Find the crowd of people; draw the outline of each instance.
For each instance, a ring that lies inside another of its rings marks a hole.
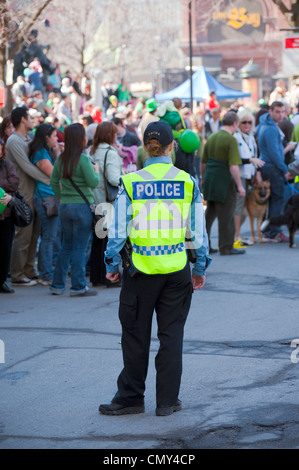
[[[35,60],[16,81],[12,88],[14,107],[10,115],[4,116],[0,125],[0,186],[4,191],[0,203],[6,207],[0,215],[0,292],[13,293],[16,286],[35,286],[39,284],[49,287],[53,295],[64,293],[68,272],[71,280],[71,296],[97,295],[97,290],[88,286],[87,273],[93,286],[114,285],[107,279],[104,260],[107,238],[96,237],[94,229],[94,207],[107,202],[113,204],[121,176],[143,168],[148,156],[143,144],[144,131],[149,123],[157,121],[165,122],[171,126],[176,143],[170,155],[176,167],[189,173],[197,182],[203,194],[206,206],[207,233],[209,237],[213,222],[217,217],[219,230],[219,248],[210,246],[210,254],[219,251],[221,255],[245,253],[239,246],[252,244],[251,240],[241,235],[241,226],[244,219],[244,200],[255,180],[269,179],[271,186],[271,195],[269,203],[269,217],[280,215],[287,199],[298,186],[298,178],[287,167],[299,158],[296,151],[299,140],[299,94],[297,99],[278,83],[268,102],[260,99],[255,110],[247,109],[240,101],[225,107],[218,102],[214,92],[192,112],[179,98],[160,104],[154,98],[134,97],[124,80],[117,86],[104,82],[102,87],[103,107],[95,106],[91,96],[91,81],[89,75],[74,76],[68,71],[61,77],[58,65],[50,76],[46,91],[38,78],[41,66]],[[18,189],[32,210],[33,220],[27,227],[15,227],[11,212],[14,196]],[[263,241],[285,243],[288,239],[281,228],[269,225]],[[187,129],[197,137],[199,144],[191,150],[182,145],[182,136]]]

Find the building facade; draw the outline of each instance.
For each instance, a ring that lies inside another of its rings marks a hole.
[[[193,56],[203,57],[214,66],[214,71],[225,73],[232,70],[239,70],[251,59],[262,68],[265,79],[277,76],[287,76],[287,71],[283,71],[283,59],[284,39],[286,35],[285,30],[288,26],[287,20],[272,0],[192,0],[192,30]],[[184,27],[182,49],[188,54],[189,31],[188,24],[188,2],[184,2]],[[287,5],[290,0],[283,2]]]

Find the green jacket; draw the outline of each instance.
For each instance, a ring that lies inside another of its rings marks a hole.
[[[90,203],[94,202],[94,195],[92,189],[96,188],[99,183],[100,178],[98,173],[95,173],[90,160],[88,156],[82,153],[77,166],[73,174],[72,179],[77,186],[79,187]],[[60,199],[62,204],[77,203],[84,203],[84,200],[72,185],[69,179],[65,179],[61,177],[62,172],[60,166],[59,157],[55,163],[51,177],[51,185],[57,198]]]

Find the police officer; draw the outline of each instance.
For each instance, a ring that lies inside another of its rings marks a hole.
[[[157,121],[149,124],[144,133],[144,144],[149,157],[144,168],[134,173],[130,173],[122,177],[122,185],[116,201],[114,219],[109,228],[109,237],[105,258],[108,279],[113,282],[119,282],[118,266],[120,261],[120,252],[128,238],[131,248],[131,265],[129,269],[124,268],[122,288],[120,294],[119,317],[122,327],[122,347],[124,366],[117,380],[118,389],[110,404],[102,404],[99,408],[100,413],[108,415],[119,415],[140,413],[144,412],[144,392],[148,366],[153,312],[156,311],[158,329],[157,333],[160,344],[155,360],[156,374],[156,416],[165,416],[181,409],[181,403],[178,399],[182,369],[183,330],[190,306],[193,290],[200,289],[204,286],[206,269],[210,262],[202,199],[196,182],[189,174],[173,166],[170,156],[174,141],[171,127],[165,123]],[[196,253],[196,259],[191,276],[185,242],[187,227]]]

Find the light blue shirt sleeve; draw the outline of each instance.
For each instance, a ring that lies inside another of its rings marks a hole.
[[[201,276],[205,275],[205,272],[212,260],[208,255],[209,253],[209,245],[208,236],[206,230],[206,226],[203,202],[199,188],[193,177],[191,177],[194,183],[194,191],[193,198],[189,215],[188,226],[190,233],[190,238],[196,253],[197,260],[193,265],[192,274]]]
[[[125,244],[128,235],[127,228],[132,218],[129,209],[131,206],[131,202],[123,185],[122,184],[114,204],[114,211],[111,223],[109,226],[109,237],[105,253],[104,261],[106,266],[106,271],[109,273],[113,273],[118,272],[118,267],[121,260],[120,252]]]

